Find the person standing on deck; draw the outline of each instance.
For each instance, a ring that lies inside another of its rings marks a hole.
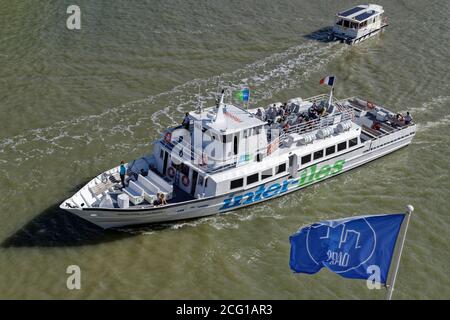
[[[412,117],[408,111],[404,119],[405,123],[405,125],[409,125],[412,121],[413,120]]]
[[[185,116],[182,122],[182,126],[187,130],[189,130],[190,120],[188,111],[185,115]]]
[[[121,162],[120,169],[119,174],[120,172],[120,177],[123,189],[124,188],[126,187],[125,182],[126,169],[125,165],[125,161],[123,159]]]

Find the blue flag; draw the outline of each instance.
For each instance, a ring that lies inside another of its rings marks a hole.
[[[250,92],[248,88],[246,88],[237,92],[237,98],[245,102],[249,101],[249,98]]]
[[[290,268],[295,272],[313,274],[325,267],[346,278],[363,279],[368,279],[374,266],[379,268],[380,274],[380,282],[385,285],[395,247],[396,242],[405,214],[390,214],[388,215],[360,216],[336,220],[323,221],[304,227],[290,237],[291,248],[290,255]]]

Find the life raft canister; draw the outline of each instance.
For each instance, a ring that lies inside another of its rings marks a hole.
[[[175,171],[174,166],[173,168],[172,166],[168,168],[168,173],[169,177],[174,177],[175,175]]]
[[[164,137],[164,141],[170,143],[171,141],[172,136],[170,132],[167,132]]]
[[[184,186],[188,186],[190,181],[189,180],[188,176],[187,175],[183,175],[182,180],[182,182]]]
[[[374,104],[372,102],[368,101],[367,102],[367,108],[369,109],[373,109],[374,108]]]

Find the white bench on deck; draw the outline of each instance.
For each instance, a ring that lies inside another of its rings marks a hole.
[[[145,200],[152,204],[157,197],[157,193],[161,192],[160,191],[158,187],[156,186],[149,180],[145,177],[140,174],[139,173],[138,178],[136,183],[142,188],[144,192],[144,196]]]
[[[136,205],[142,203],[144,200],[144,190],[138,185],[133,181],[129,181],[129,183],[128,187],[122,189],[124,193],[128,195],[129,197],[131,202]]]
[[[167,182],[161,177],[154,172],[153,173],[150,169],[146,178],[152,182],[155,186],[157,186],[160,191],[160,192],[164,193],[167,200],[171,199],[173,196],[173,185]]]

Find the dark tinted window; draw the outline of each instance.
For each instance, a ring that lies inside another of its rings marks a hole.
[[[301,163],[302,165],[310,162],[311,160],[311,154],[310,154],[303,156],[301,159]]]
[[[181,169],[181,171],[184,175],[189,176],[189,166],[188,166],[183,163],[181,165],[180,171]]]
[[[335,146],[333,146],[335,145],[331,146],[327,148],[326,149],[326,154],[327,156],[332,154],[335,153]]]
[[[272,169],[268,169],[264,171],[261,174],[261,180],[263,180],[271,177],[272,175]]]
[[[354,139],[349,140],[349,148],[357,145],[358,141],[357,142],[357,138],[352,138]]]
[[[323,157],[323,150],[319,150],[319,151],[314,152],[313,156],[314,160],[315,160],[319,159]]]
[[[243,178],[239,178],[241,179],[232,180],[230,184],[230,189],[235,189],[243,186]]]
[[[276,167],[276,174],[282,173],[282,172],[286,171],[286,163],[284,163]]]
[[[346,148],[346,142],[341,142],[343,143],[339,143],[337,146],[337,150],[340,151],[345,150]]]
[[[247,185],[250,184],[257,182],[259,179],[259,175],[260,174],[256,173],[254,174],[253,174],[247,177]]]

